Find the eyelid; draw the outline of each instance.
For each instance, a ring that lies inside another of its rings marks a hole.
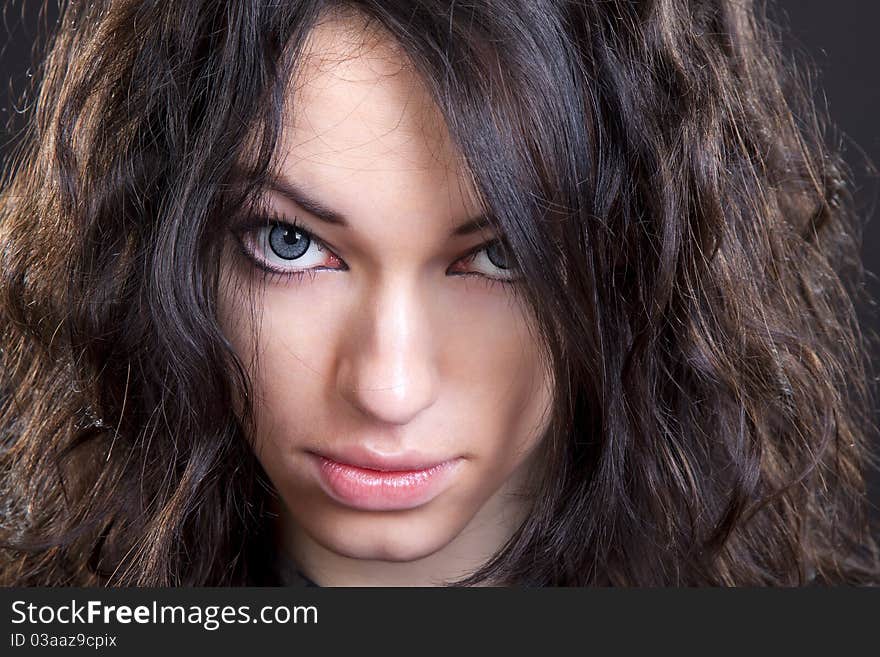
[[[255,230],[272,226],[278,224],[287,226],[308,234],[309,237],[325,246],[328,244],[325,241],[300,222],[296,216],[290,219],[274,211],[267,211],[265,212],[252,214],[238,221],[233,225],[232,232],[239,235],[245,233]]]
[[[247,233],[276,225],[281,225],[289,227],[306,234],[319,250],[326,250],[341,261],[342,259],[331,245],[298,220],[296,216],[290,219],[272,210],[261,213],[256,213],[234,224],[232,231],[238,238]]]

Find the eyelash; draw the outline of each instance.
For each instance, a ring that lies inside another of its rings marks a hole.
[[[270,213],[262,215],[257,215],[238,225],[233,230],[240,252],[252,266],[261,271],[264,277],[270,281],[284,282],[292,280],[299,282],[308,275],[312,281],[322,268],[310,268],[298,270],[285,271],[277,270],[268,266],[257,258],[245,245],[244,236],[251,232],[270,226],[280,225],[288,227],[307,235],[310,241],[314,243],[319,250],[326,250],[341,260],[323,241],[305,228],[296,218],[289,220],[276,213]],[[483,279],[490,288],[498,284],[508,286],[517,282],[517,278],[505,279],[492,277],[478,272],[464,272],[453,274],[457,276],[474,276]],[[490,240],[479,245],[455,261],[457,263],[474,257],[498,240]],[[349,269],[346,265],[341,271]]]

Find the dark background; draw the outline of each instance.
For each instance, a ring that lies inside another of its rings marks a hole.
[[[808,76],[817,105],[828,112],[842,142],[844,153],[854,176],[855,199],[864,223],[863,257],[868,271],[868,292],[872,298],[880,300],[880,209],[878,205],[880,178],[871,165],[880,168],[880,42],[876,29],[880,21],[880,2],[872,0],[768,0],[769,15],[783,30],[781,37],[789,52],[792,65]],[[9,151],[11,142],[25,120],[22,112],[32,101],[30,97],[23,98],[35,61],[32,54],[38,35],[45,34],[45,25],[53,25],[57,16],[57,0],[49,0],[43,20],[38,19],[41,0],[0,0],[0,165],[6,167],[4,157]],[[864,326],[870,331],[880,333],[880,319],[875,305],[860,308]],[[876,517],[880,518],[880,475],[874,475],[871,494]],[[880,371],[880,354],[873,353],[874,368]],[[875,434],[874,439],[880,450],[880,435]],[[875,425],[878,417],[878,407],[874,411]]]

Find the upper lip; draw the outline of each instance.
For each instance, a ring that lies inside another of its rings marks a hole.
[[[362,446],[354,445],[348,447],[330,450],[326,449],[312,452],[318,455],[340,463],[373,470],[384,471],[395,471],[424,470],[453,459],[440,457],[433,457],[414,451],[408,451],[391,454],[382,454]]]

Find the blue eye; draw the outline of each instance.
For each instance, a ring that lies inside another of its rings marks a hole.
[[[486,253],[489,260],[496,266],[503,269],[511,269],[509,254],[500,241],[494,241],[486,247]]]
[[[306,274],[313,276],[320,270],[346,270],[347,266],[317,238],[299,225],[295,219],[289,222],[278,217],[256,216],[233,231],[238,240],[241,252],[253,266],[274,278],[289,278],[300,277]]]
[[[296,227],[279,224],[271,228],[268,235],[268,242],[271,249],[278,257],[284,260],[294,260],[301,257],[308,249],[311,243],[311,239],[308,234]]]
[[[508,250],[500,240],[495,240],[483,245],[458,262],[467,265],[467,270],[462,270],[456,265],[458,275],[479,276],[497,282],[507,283],[514,282],[518,279],[518,274],[515,268]]]

